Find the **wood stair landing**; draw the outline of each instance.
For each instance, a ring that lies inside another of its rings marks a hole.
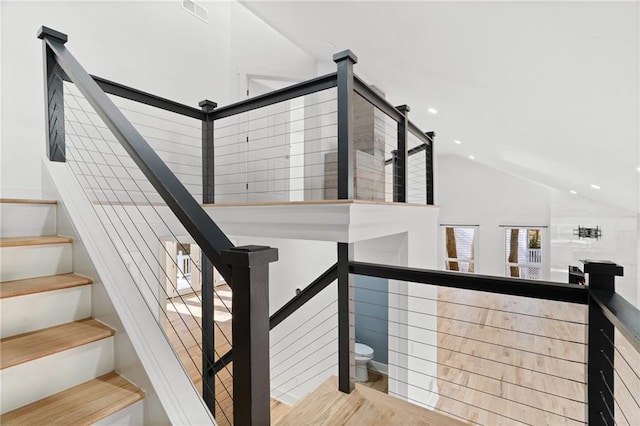
[[[60,325],[4,338],[0,340],[0,369],[6,368],[76,347],[102,339],[113,336],[115,331],[95,319],[89,318]]]
[[[5,425],[42,425],[46,424],[65,425],[87,425],[92,424],[121,410],[139,401],[144,398],[144,392],[116,373],[112,372],[102,376],[12,411],[0,416],[0,424]]]
[[[0,285],[0,299],[13,297],[42,292],[57,290],[92,284],[93,279],[72,273],[40,277],[1,282]]]
[[[292,408],[290,412],[281,418],[277,424],[296,426],[303,424],[314,425],[359,425],[411,425],[454,426],[467,424],[443,414],[422,408],[362,385],[356,384],[355,390],[350,394],[345,394],[339,391],[336,377],[331,377]]]

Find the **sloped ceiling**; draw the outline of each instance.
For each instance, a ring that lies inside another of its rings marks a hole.
[[[639,2],[519,2],[444,1],[440,2],[355,2],[298,1],[294,2],[242,1],[243,5],[323,64],[330,61],[333,53],[349,48],[360,57],[355,72],[385,92],[392,104],[410,104],[412,120],[425,130],[437,132],[437,154],[473,155],[479,163],[565,191],[574,190],[583,196],[633,211],[639,211],[640,152],[639,148],[640,80],[639,29]],[[437,108],[438,114],[430,114],[427,108]],[[591,184],[600,185],[600,190],[592,188]]]

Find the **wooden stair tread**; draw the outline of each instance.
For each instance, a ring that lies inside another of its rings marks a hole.
[[[4,338],[0,340],[0,369],[6,368],[76,347],[99,340],[113,336],[116,331],[91,318],[81,320],[30,332]]]
[[[0,247],[6,247],[29,246],[37,245],[60,244],[69,243],[73,242],[73,238],[62,236],[53,235],[49,236],[38,236],[16,237],[10,237],[0,238]]]
[[[133,404],[144,398],[144,392],[116,373],[112,372],[14,410],[0,416],[0,424],[7,425],[38,425],[45,424],[68,425],[87,425],[92,424]]]
[[[63,274],[32,278],[8,281],[0,283],[0,299],[36,293],[63,289],[92,284],[92,279],[72,273]]]
[[[54,200],[32,199],[28,199],[6,198],[0,198],[0,204],[35,204],[52,205],[56,205],[58,201]]]
[[[283,416],[277,424],[286,425],[312,424],[317,425],[361,425],[366,424],[389,425],[427,425],[438,426],[467,424],[441,413],[429,410],[391,396],[379,391],[357,384],[354,391],[350,394],[345,394],[339,391],[336,377],[331,377],[292,408],[290,412]]]

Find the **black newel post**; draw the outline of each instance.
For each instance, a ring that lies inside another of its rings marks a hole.
[[[334,54],[333,59],[337,66],[337,131],[338,139],[337,155],[338,159],[337,170],[337,199],[354,199],[355,160],[355,156],[353,136],[353,125],[354,113],[353,92],[354,82],[353,65],[357,63],[357,58],[355,54],[348,49],[342,52]]]
[[[233,347],[233,406],[234,424],[243,425],[270,425],[270,378],[269,315],[269,263],[278,260],[278,249],[262,246],[241,246],[221,252],[223,262],[230,266],[233,292],[232,301],[233,310],[232,323]]]
[[[214,266],[203,252],[201,255],[202,311],[202,373],[202,393],[203,399],[210,411],[215,416],[215,374],[213,368],[215,362],[214,355],[215,342],[214,339]]]
[[[64,45],[68,39],[67,35],[42,25],[36,36],[43,41],[44,86],[45,96],[45,123],[48,130],[47,135],[47,155],[50,161],[64,162],[66,158],[65,145],[64,102],[64,90],[63,86],[64,74],[51,53],[47,44],[48,42],[57,43]]]
[[[215,418],[215,374],[213,370],[215,341],[214,340],[214,266],[203,252],[201,256],[202,286],[202,344],[203,352],[202,356],[203,370],[203,399]],[[198,104],[207,116],[202,122],[202,166],[203,204],[214,204],[214,120],[208,116],[218,106],[215,102],[205,99]]]
[[[426,165],[425,163],[426,171],[426,197],[427,205],[434,205],[434,164],[433,160],[434,150],[434,146],[435,132],[426,132],[425,134],[429,140],[429,143],[426,147],[425,153]]]
[[[339,364],[338,368],[339,372],[338,377],[340,392],[349,393],[354,389],[355,385],[353,379],[355,376],[355,363],[354,352],[355,348],[354,285],[353,277],[349,272],[349,263],[352,259],[353,244],[345,243],[338,243],[337,264],[338,286],[338,352]]]
[[[215,187],[214,164],[214,121],[209,114],[217,107],[217,103],[209,100],[202,100],[199,104],[203,111],[207,115],[206,119],[202,121],[202,168],[203,190],[203,204],[213,204],[215,201]]]
[[[623,276],[623,267],[614,263],[603,261],[584,260],[584,271],[588,276],[588,283],[590,292],[588,306],[587,349],[587,417],[589,425],[599,425],[614,424],[614,415],[615,411],[613,394],[614,390],[614,326],[607,318],[591,294],[592,290],[615,293],[615,276]]]
[[[409,126],[408,117],[408,113],[410,109],[408,105],[400,105],[395,108],[403,114],[403,118],[397,123],[397,149],[394,155],[393,184],[393,202],[407,203],[407,174],[408,154],[407,150],[408,140],[408,130]]]

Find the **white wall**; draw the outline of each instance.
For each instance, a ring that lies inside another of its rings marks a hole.
[[[616,278],[616,291],[636,306],[640,306],[638,299],[639,289],[637,278],[637,257],[638,225],[636,213],[613,207],[576,195],[555,190],[551,190],[551,279],[555,281],[568,282],[567,264],[583,267],[578,261],[585,259],[614,261],[624,267],[624,276]],[[597,226],[602,230],[602,237],[598,239],[579,238],[573,235],[573,230],[579,226],[593,228]]]
[[[234,95],[240,98],[244,98],[247,91],[247,75],[274,77],[301,81],[315,76],[316,68],[314,59],[243,6],[233,1],[230,5],[230,41],[231,81]]]
[[[610,260],[624,266],[624,277],[617,278],[617,291],[633,304],[640,305],[638,298],[640,292],[637,279],[638,265],[638,218],[636,212],[610,206],[579,196],[545,187],[456,156],[439,156],[439,173],[435,180],[440,203],[440,224],[479,225],[476,258],[476,273],[504,276],[504,246],[505,230],[498,225],[516,225],[549,226],[543,234],[543,244],[547,252],[546,259],[550,280],[567,283],[568,279],[568,265],[582,266],[579,259]],[[577,238],[572,232],[580,226],[602,228],[602,238],[598,240]],[[438,245],[440,268],[444,269],[444,237],[441,229]]]
[[[40,197],[41,193],[41,179],[40,158],[45,152],[42,59],[42,43],[35,36],[39,26],[45,25],[69,34],[69,40],[66,45],[86,69],[91,73],[193,106],[206,97],[227,103],[231,98],[228,81],[229,45],[229,4],[221,2],[208,3],[210,22],[206,24],[184,11],[178,2],[3,2],[1,27],[2,49],[2,196]]]
[[[476,273],[504,276],[505,230],[499,225],[532,226],[548,226],[550,218],[550,196],[547,188],[524,180],[480,165],[473,161],[454,156],[439,156],[439,174],[435,177],[436,191],[439,199],[441,224],[466,225],[479,225],[476,258]],[[443,237],[441,232],[438,245],[440,267],[444,269],[444,254]]]

